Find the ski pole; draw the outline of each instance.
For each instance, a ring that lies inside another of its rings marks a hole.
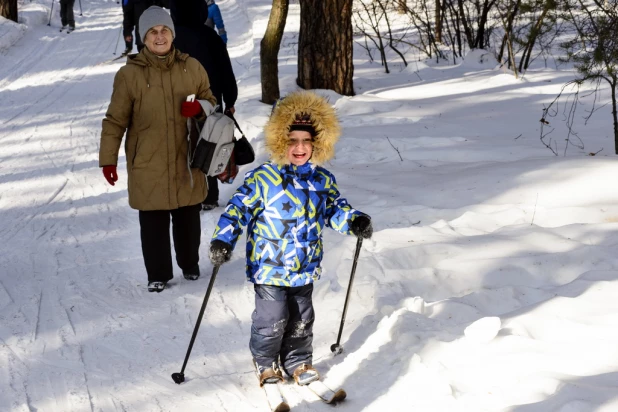
[[[80,16],[84,15],[82,13],[82,7],[81,0],[79,0],[80,10]]]
[[[52,25],[51,24],[51,19],[53,10],[54,0],[52,0],[52,3],[50,11],[48,26]]]
[[[122,26],[121,26],[119,31],[117,41],[113,54],[115,55],[116,53],[119,41],[123,28]]]
[[[198,332],[205,309],[212,289],[215,281],[216,276],[220,266],[215,266],[213,270],[209,284],[202,304],[190,342],[184,361],[181,372],[171,374],[173,380],[176,384],[180,384],[185,381],[184,372],[196,337]]]
[[[337,342],[330,347],[331,351],[335,356],[342,353],[343,349],[340,344],[340,342],[344,325],[350,296],[354,279],[357,264],[360,252],[362,245],[362,237],[358,236],[357,241],[356,248],[352,267],[349,284],[345,300],[340,327],[337,339]]]

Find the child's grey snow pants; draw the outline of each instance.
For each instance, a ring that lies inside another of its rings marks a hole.
[[[284,371],[291,376],[296,368],[304,363],[312,364],[312,349],[314,314],[312,300],[313,284],[297,287],[286,287],[255,284],[254,288],[255,292],[255,309],[252,315],[253,324],[251,328],[250,349],[253,357],[259,366],[271,367],[279,358]]]

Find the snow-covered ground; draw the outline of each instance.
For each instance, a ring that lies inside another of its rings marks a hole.
[[[376,235],[363,244],[343,337],[344,353],[333,358],[329,346],[336,341],[356,240],[330,231],[326,236],[325,274],[316,286],[315,363],[329,386],[344,385],[349,398],[335,408],[344,411],[460,411],[565,412],[618,410],[618,191],[613,183],[618,175],[607,105],[585,126],[577,124],[587,149],[570,148],[566,157],[554,157],[539,141],[541,109],[574,74],[538,66],[519,81],[474,53],[459,67],[436,67],[416,61],[387,75],[360,50],[355,54],[356,97],[343,97],[325,90],[341,117],[344,132],[331,166],[342,192],[354,206],[372,215]],[[48,4],[27,2],[32,19],[23,26],[0,21],[0,32],[20,39],[0,42],[0,411],[266,411],[268,406],[251,368],[248,342],[254,291],[245,280],[242,249],[220,271],[181,386],[169,377],[180,370],[209,279],[208,243],[221,208],[202,215],[201,280],[185,281],[177,267],[171,287],[160,294],[147,293],[137,215],[127,204],[125,161],[121,156],[118,185],[108,186],[97,164],[101,120],[109,102],[113,77],[122,62],[109,63],[118,37],[122,8],[113,0],[82,0],[83,16],[76,12],[77,32],[58,33],[57,3],[48,28]],[[259,161],[265,159],[261,129],[271,108],[259,102],[259,44],[269,14],[269,0],[219,0],[230,38],[229,49],[239,83],[238,119],[257,149]],[[280,58],[282,92],[294,90],[299,6],[293,1]],[[295,411],[331,411],[315,397],[288,383],[282,390]],[[564,148],[565,129],[559,116],[553,119],[554,136]],[[222,187],[221,202],[230,196],[235,187]]]

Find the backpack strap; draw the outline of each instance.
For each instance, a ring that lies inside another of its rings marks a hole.
[[[205,100],[198,100],[198,101],[202,107],[203,110],[207,117],[208,116],[217,111],[219,107],[219,105],[217,105],[213,106],[209,101]]]
[[[239,131],[244,138],[246,136],[240,127],[237,121],[232,113],[226,110],[224,113],[227,116],[232,119],[235,125],[235,126]]]
[[[191,164],[193,155],[191,152],[191,133],[192,125],[194,122],[198,132],[198,136],[200,132],[199,126],[197,121],[191,117],[187,118],[187,119],[187,142],[188,146],[187,151],[187,165],[190,178],[190,185],[192,189],[194,185],[191,167]]]

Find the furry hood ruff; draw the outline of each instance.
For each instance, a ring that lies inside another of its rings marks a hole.
[[[275,164],[284,165],[289,163],[286,155],[288,147],[288,138],[289,128],[297,114],[304,113],[309,114],[316,132],[313,144],[313,150],[310,162],[316,165],[322,165],[327,161],[333,158],[335,153],[335,144],[338,140],[340,133],[340,125],[334,109],[324,98],[310,91],[300,91],[291,93],[277,103],[264,129],[265,141],[267,149],[270,153],[271,159]]]

